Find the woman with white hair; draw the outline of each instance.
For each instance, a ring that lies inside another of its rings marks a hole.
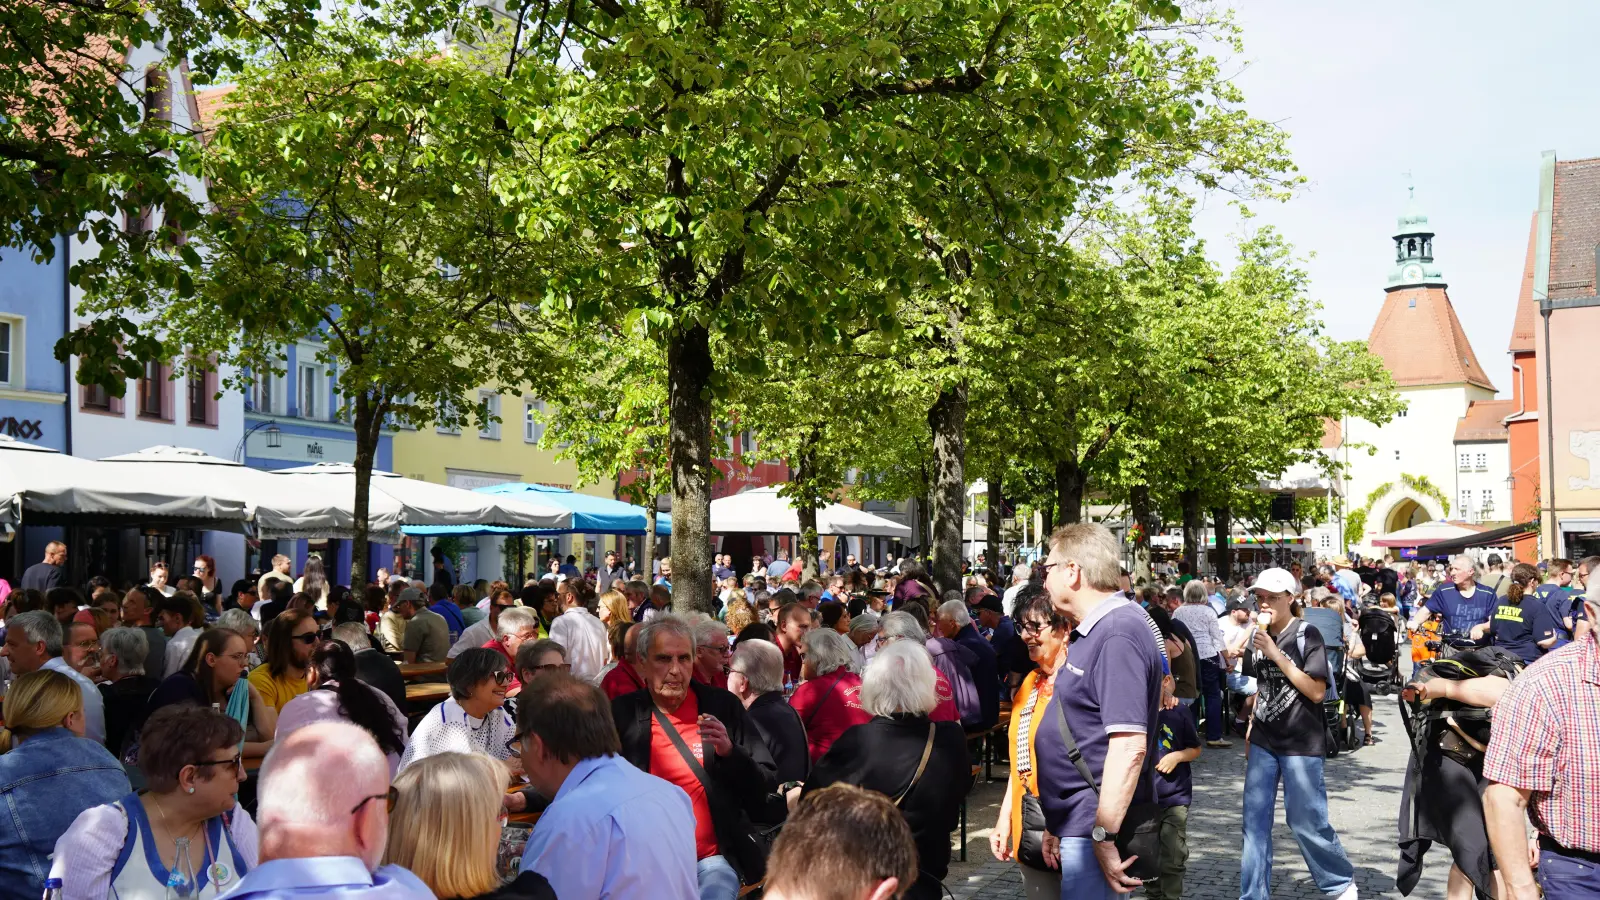
[[[862,707],[860,701],[861,677],[854,669],[854,647],[848,638],[831,629],[821,628],[808,631],[802,641],[802,683],[790,697],[790,704],[800,716],[807,738],[810,759],[813,764],[822,757],[837,738],[850,728],[869,721],[871,717]]]
[[[918,881],[904,896],[910,900],[935,900],[943,894],[942,880],[949,868],[951,834],[957,825],[961,804],[972,778],[964,731],[958,722],[934,722],[929,715],[939,703],[931,657],[921,645],[910,640],[896,640],[881,649],[868,666],[860,687],[860,703],[872,719],[843,733],[817,763],[800,796],[841,782],[880,792],[891,799],[902,812],[914,836],[920,868]]]
[[[776,764],[775,780],[780,783],[801,782],[807,777],[812,763],[807,751],[806,733],[799,715],[783,698],[782,652],[776,645],[767,640],[753,639],[742,642],[735,650],[730,665],[727,688],[744,704],[748,717]]]

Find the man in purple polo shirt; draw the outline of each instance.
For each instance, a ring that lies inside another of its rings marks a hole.
[[[1110,531],[1097,524],[1072,524],[1058,529],[1051,538],[1044,583],[1056,610],[1079,624],[1071,633],[1067,663],[1057,673],[1056,690],[1034,728],[1041,801],[1047,824],[1046,855],[1059,857],[1062,900],[1098,900],[1129,892],[1142,883],[1128,874],[1115,843],[1130,803],[1152,801],[1154,788],[1152,744],[1157,735],[1162,662],[1154,625],[1139,606],[1117,593],[1120,573],[1118,544]],[[1099,784],[1098,794],[1082,777],[1070,759],[1058,720],[1064,710],[1068,726],[1085,762]]]

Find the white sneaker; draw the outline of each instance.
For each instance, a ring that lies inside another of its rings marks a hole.
[[[1338,894],[1333,894],[1325,895],[1331,900],[1358,900],[1359,895],[1356,883],[1353,880],[1345,889]]]

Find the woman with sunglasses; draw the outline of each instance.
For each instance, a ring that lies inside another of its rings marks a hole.
[[[451,696],[422,717],[413,733],[400,763],[400,770],[421,759],[447,752],[480,752],[496,759],[508,759],[512,754],[506,743],[515,735],[515,722],[503,708],[512,675],[503,654],[488,648],[472,648],[460,654],[446,672]]]
[[[310,612],[302,609],[290,609],[273,619],[266,629],[266,662],[250,672],[249,680],[270,706],[281,712],[289,701],[307,691],[307,672],[313,647],[318,643],[320,629]]]
[[[243,732],[243,751],[251,756],[263,755],[269,750],[275,733],[278,713],[244,675],[248,665],[247,640],[238,633],[224,628],[211,628],[201,635],[182,670],[165,678],[150,697],[149,706],[151,713],[161,708],[174,705],[195,705],[220,710],[237,722]]]
[[[283,709],[278,724],[277,736],[280,740],[301,727],[323,721],[345,721],[362,728],[371,734],[388,759],[391,777],[395,774],[406,745],[406,718],[390,698],[381,691],[359,680],[354,651],[340,640],[324,640],[313,649],[307,674],[308,692],[290,701]]]
[[[92,807],[80,814],[55,845],[50,877],[63,879],[65,899],[100,900],[109,896],[125,900],[162,900],[174,878],[187,882],[178,891],[194,898],[222,895],[258,862],[257,826],[234,797],[244,776],[239,744],[243,734],[237,721],[206,706],[168,706],[153,714],[143,729],[139,766],[149,789],[109,804]]]

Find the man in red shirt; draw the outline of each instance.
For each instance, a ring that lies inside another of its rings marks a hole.
[[[706,616],[695,622],[693,629],[696,640],[696,651],[693,677],[700,682],[715,687],[727,689],[727,669],[731,656],[728,627],[722,622]]]
[[[746,717],[743,705],[731,692],[694,681],[695,633],[687,622],[673,615],[662,613],[641,628],[639,666],[648,688],[614,699],[612,706],[624,758],[636,767],[675,784],[687,793],[695,814],[697,867],[701,899],[735,900],[741,884],[759,881],[765,861],[742,822],[762,817],[767,796],[776,789],[774,761]]]
[[[799,602],[789,602],[780,609],[776,625],[777,629],[777,642],[783,654],[785,683],[798,682],[800,678],[802,661],[800,651],[801,642],[811,625],[810,611]]]
[[[645,682],[635,666],[637,659],[637,642],[642,625],[627,623],[623,644],[623,651],[615,666],[603,676],[600,686],[610,700],[646,688]]]
[[[508,685],[507,696],[514,696],[520,692],[521,683],[518,678],[515,663],[517,651],[527,641],[537,640],[539,636],[539,620],[534,611],[525,607],[512,607],[501,611],[497,621],[497,637],[483,644],[484,648],[495,650],[507,659],[507,669],[511,674],[511,680]]]

